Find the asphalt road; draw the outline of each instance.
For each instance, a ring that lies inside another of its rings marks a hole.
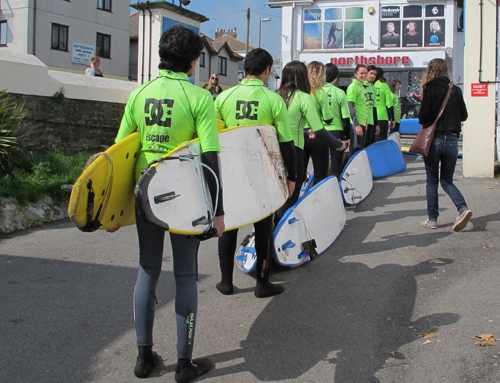
[[[295,269],[275,267],[272,279],[287,288],[282,295],[259,300],[253,296],[254,279],[235,269],[236,295],[223,297],[215,288],[219,275],[215,240],[203,242],[199,258],[200,304],[194,356],[210,356],[217,367],[199,380],[206,382],[252,382],[419,383],[500,382],[500,346],[476,346],[474,336],[487,333],[500,337],[499,271],[500,187],[496,179],[462,179],[460,168],[455,179],[474,213],[470,224],[460,233],[453,233],[452,224],[457,214],[449,198],[440,190],[441,214],[437,231],[420,228],[420,221],[425,219],[425,174],[422,160],[407,156],[408,168],[404,173],[376,181],[371,195],[357,207],[347,211],[347,225],[333,246],[313,262]],[[132,306],[132,296],[137,268],[137,241],[134,227],[124,228],[113,234],[103,232],[81,233],[67,220],[0,238],[0,383],[85,382],[121,383],[139,381],[133,375],[136,353]],[[151,375],[151,381],[174,382],[175,353],[174,294],[170,248],[166,246],[163,272],[157,292],[158,302],[155,327],[155,349],[164,359]],[[418,336],[430,333],[438,335],[428,339]],[[249,231],[241,230],[242,237]]]

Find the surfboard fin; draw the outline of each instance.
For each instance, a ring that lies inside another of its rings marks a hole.
[[[154,200],[155,204],[159,204],[160,203],[169,201],[174,199],[180,196],[180,194],[176,194],[173,190],[172,192],[165,193],[154,197]]]

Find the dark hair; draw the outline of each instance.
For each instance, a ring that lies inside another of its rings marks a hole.
[[[261,74],[268,68],[273,67],[273,58],[265,49],[257,48],[250,51],[246,56],[244,63],[244,69],[246,74],[257,76]]]
[[[308,70],[306,66],[303,62],[297,61],[291,61],[283,68],[280,87],[277,92],[284,100],[288,108],[290,101],[297,90],[303,91],[305,93],[309,94],[311,89],[308,76]]]
[[[396,87],[398,83],[401,84],[401,81],[397,79],[393,79],[392,81],[391,79],[390,89],[392,93],[395,93]]]
[[[378,70],[376,66],[372,65],[368,65],[367,68],[368,73],[370,71],[371,71],[375,70],[377,73],[378,75]]]
[[[191,63],[199,57],[203,48],[203,43],[201,37],[190,29],[180,25],[174,25],[161,35],[159,46],[159,52],[160,60],[159,69],[164,69],[179,72],[187,73],[191,67]]]
[[[380,67],[377,67],[377,73],[376,80],[381,80],[381,78],[382,78],[384,74],[384,70]]]
[[[357,64],[354,70],[354,74],[355,74],[362,68],[367,68],[367,66],[363,64]]]
[[[326,73],[326,82],[331,83],[337,79],[339,75],[339,71],[337,66],[336,65],[331,63],[327,63],[326,65],[325,63]]]

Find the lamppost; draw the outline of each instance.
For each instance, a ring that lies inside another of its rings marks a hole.
[[[260,18],[259,29],[259,42],[258,46],[260,49],[261,45],[261,36],[262,22],[268,22],[272,20],[269,18],[262,18],[261,20]]]

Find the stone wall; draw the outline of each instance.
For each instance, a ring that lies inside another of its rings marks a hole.
[[[21,145],[27,149],[38,152],[44,152],[55,149],[67,154],[82,152],[96,153],[103,150],[101,145],[111,145],[117,133],[124,109],[124,104],[98,101],[71,99],[65,98],[59,103],[50,97],[10,93],[14,102],[24,101],[29,110],[26,122],[38,125],[34,132]]]

